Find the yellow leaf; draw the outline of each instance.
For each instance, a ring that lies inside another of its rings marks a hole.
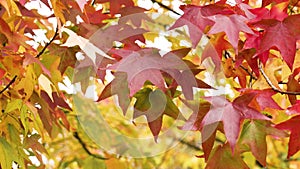
[[[52,90],[51,85],[53,85],[51,81],[45,76],[42,74],[41,74],[38,79],[38,82],[43,90],[48,94],[52,101],[53,101],[52,94]]]
[[[11,169],[12,167],[13,160],[14,161],[18,161],[17,158],[18,155],[17,154],[12,147],[4,138],[0,138],[0,160],[1,168],[4,169]]]
[[[21,13],[19,9],[13,0],[0,0],[0,4],[6,9],[9,15],[10,16],[14,15],[21,16]]]
[[[55,16],[56,16],[64,23],[66,22],[65,18],[63,14],[63,10],[66,10],[66,8],[63,3],[59,0],[51,0],[51,2]]]
[[[33,66],[28,66],[26,72],[25,77],[23,77],[20,81],[14,88],[17,91],[23,91],[24,99],[24,100],[28,100],[32,94],[34,89],[34,85],[36,84],[36,76],[32,67]]]
[[[123,169],[128,168],[124,162],[122,162],[119,160],[115,158],[110,158],[110,159],[105,161],[105,163],[107,167],[107,169]]]

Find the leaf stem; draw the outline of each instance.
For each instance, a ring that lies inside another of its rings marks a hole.
[[[83,149],[84,149],[87,154],[95,158],[103,160],[107,160],[108,158],[103,157],[97,154],[93,154],[87,147],[86,143],[83,142],[83,141],[79,136],[78,132],[74,132],[73,135],[78,141],[81,145]]]
[[[264,78],[268,84],[272,89],[273,90],[279,93],[283,94],[296,95],[300,95],[300,92],[284,91],[283,90],[276,87],[271,81],[264,71],[262,67],[262,65],[260,61],[259,64],[259,70]]]
[[[174,10],[168,6],[167,6],[162,3],[155,0],[150,0],[154,3],[156,3],[167,10],[168,10],[172,12],[174,12],[172,13],[179,15],[180,16],[182,15],[178,12]]]
[[[50,44],[54,41],[58,34],[58,27],[57,25],[55,33],[51,40],[47,43],[46,44],[41,51],[37,54],[36,58],[39,58],[45,51]]]
[[[4,89],[1,90],[0,93],[1,94],[12,85],[15,81],[17,77],[17,76],[16,74],[13,78]]]

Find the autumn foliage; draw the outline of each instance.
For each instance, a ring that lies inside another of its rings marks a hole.
[[[300,146],[300,55],[299,51],[300,41],[300,2],[293,0],[244,0],[217,1],[199,0],[186,1],[170,0],[43,0],[38,1],[24,0],[0,0],[0,37],[1,41],[0,74],[0,127],[0,168],[7,169],[19,167],[24,168],[203,168],[211,169],[282,168],[300,168],[299,156]]]

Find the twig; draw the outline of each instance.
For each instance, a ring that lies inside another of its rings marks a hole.
[[[1,94],[12,85],[15,81],[17,77],[17,76],[16,74],[13,78],[4,89],[1,90],[0,93]]]
[[[254,76],[252,72],[250,72],[247,68],[242,65],[238,66],[241,67],[246,73],[250,75],[251,79],[257,80],[257,77]],[[227,58],[225,59],[232,58],[229,53],[229,52],[225,50],[224,57]],[[235,60],[232,61],[235,62]]]
[[[92,6],[94,6],[96,1],[94,0],[92,0],[91,5]]]
[[[264,71],[262,67],[262,65],[259,61],[259,70],[264,78],[268,84],[272,89],[273,90],[279,93],[283,94],[296,95],[300,95],[300,92],[284,91],[283,90],[276,87],[271,81]]]
[[[280,81],[280,82],[277,83],[279,84],[287,84],[287,82]]]
[[[199,151],[203,151],[203,150],[195,145],[188,142],[184,140],[180,139],[179,138],[180,143],[185,145],[195,150]]]
[[[38,58],[44,53],[47,48],[55,39],[58,34],[58,27],[57,25],[55,33],[51,40],[47,43],[46,44],[41,51],[37,54],[36,58]]]
[[[81,145],[83,149],[84,149],[87,154],[95,158],[103,160],[107,160],[108,158],[103,157],[97,154],[93,154],[87,147],[86,143],[83,142],[83,141],[79,136],[78,132],[74,132],[73,135],[78,141]]]
[[[182,15],[178,12],[174,10],[168,6],[165,5],[160,2],[159,2],[155,0],[150,0],[154,3],[156,3],[167,10],[168,10],[174,13],[175,14],[179,15],[180,16]]]

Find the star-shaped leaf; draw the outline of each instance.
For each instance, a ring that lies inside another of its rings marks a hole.
[[[287,158],[289,158],[295,154],[300,150],[300,132],[299,128],[300,120],[300,115],[297,115],[288,120],[278,124],[275,127],[278,129],[284,130],[288,130],[292,133],[290,133],[290,137],[288,145],[288,153]]]
[[[268,118],[256,110],[248,106],[248,105],[251,101],[253,99],[254,95],[250,96],[251,95],[242,95],[238,97],[232,102],[231,102],[224,98],[226,97],[218,96],[206,98],[211,104],[212,106],[209,111],[203,119],[201,126],[205,126],[211,124],[222,121],[224,127],[225,135],[231,147],[232,152],[234,152],[234,148],[239,135],[241,122],[245,119],[256,119],[269,120],[269,118]]]
[[[239,153],[235,152],[237,153],[232,154],[230,150],[230,146],[227,144],[223,145],[220,145],[214,148],[205,168],[206,169],[245,169],[249,169],[249,168],[245,162],[244,162]]]
[[[293,15],[286,18],[282,21],[274,20],[276,19],[271,19],[263,20],[255,24],[255,26],[264,29],[264,34],[261,40],[261,43],[258,49],[258,53],[261,53],[269,50],[274,48],[279,50],[284,60],[290,68],[291,69],[292,69],[294,61],[296,50],[296,42],[300,37],[300,15]]]
[[[192,43],[193,48],[195,48],[199,42],[202,37],[203,33],[205,30],[207,26],[209,26],[213,25],[214,22],[210,20],[205,16],[203,16],[202,11],[201,13],[202,7],[190,5],[183,9],[184,13],[185,14],[181,16],[170,29],[172,29],[183,26],[183,25],[187,25]]]
[[[247,18],[241,15],[235,14],[229,16],[223,15],[216,15],[209,18],[215,22],[215,23],[212,27],[208,33],[211,34],[215,34],[221,32],[225,32],[227,36],[229,41],[236,50],[238,49],[238,45],[239,35],[240,32],[246,32],[244,33],[254,34],[254,33],[246,23],[248,20]]]
[[[268,121],[256,120],[252,120],[246,122],[243,127],[240,138],[239,143],[241,146],[245,146],[245,145],[249,146],[250,150],[261,165],[266,166],[267,147],[266,136],[268,135],[272,135],[278,137],[286,137],[287,135],[286,133],[275,128],[270,125],[272,124]]]
[[[136,118],[142,115],[145,115],[147,119],[148,125],[155,139],[155,141],[157,141],[158,135],[161,129],[163,116],[164,114],[169,116],[175,119],[180,118],[180,119],[184,119],[176,105],[173,102],[173,101],[160,90],[158,89],[153,91],[152,89],[148,88],[144,88],[135,94],[134,96],[137,100],[134,105],[134,114],[133,118]]]
[[[165,83],[161,72],[165,72],[169,74],[182,86],[185,97],[189,99],[193,99],[192,87],[197,87],[197,82],[193,75],[193,74],[189,67],[181,58],[182,58],[181,54],[185,55],[186,52],[181,53],[177,51],[172,51],[168,53],[163,56],[160,55],[158,49],[146,48],[138,51],[124,50],[119,50],[118,53],[122,52],[123,59],[115,64],[109,67],[110,70],[114,70],[128,73],[127,79],[129,86],[130,92],[130,96],[133,96],[144,84],[147,79],[163,91],[165,90]],[[179,50],[184,50],[183,48]]]
[[[109,84],[105,86],[105,87],[101,93],[97,101],[100,101],[112,96],[116,94],[117,96],[118,94],[118,100],[119,104],[122,109],[124,116],[130,103],[129,92],[129,90],[127,80],[127,74],[123,72],[116,72],[114,75],[115,77]]]

